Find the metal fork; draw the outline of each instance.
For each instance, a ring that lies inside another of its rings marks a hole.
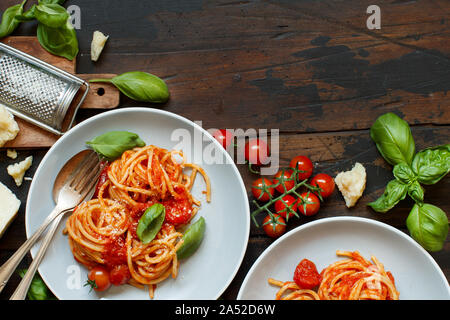
[[[102,169],[103,165],[97,155],[94,151],[89,150],[89,152],[79,164],[73,172],[67,179],[57,196],[55,208],[47,217],[43,223],[35,232],[10,258],[7,262],[0,267],[0,293],[20,262],[26,254],[33,246],[52,221],[55,221],[50,231],[55,231],[58,224],[64,214],[71,211],[77,205],[87,197],[91,192],[94,187]],[[35,271],[31,276],[31,265],[30,268],[22,281],[26,278],[31,282]],[[49,240],[45,239],[50,243],[51,237]],[[33,266],[37,268],[37,265]]]

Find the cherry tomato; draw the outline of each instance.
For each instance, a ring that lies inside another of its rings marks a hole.
[[[296,284],[302,289],[312,289],[318,286],[321,282],[321,278],[314,263],[307,259],[303,259],[297,266],[295,270],[293,279]]]
[[[90,285],[94,290],[99,291],[104,291],[108,289],[111,285],[109,272],[106,268],[99,266],[98,266],[91,269],[88,274],[88,281],[85,285]]]
[[[228,130],[224,129],[219,129],[213,133],[213,137],[226,149],[230,146],[233,141],[234,136],[232,132]]]
[[[267,144],[264,140],[255,138],[251,139],[246,143],[245,148],[245,159],[250,163],[259,166],[268,162],[269,148]]]
[[[278,171],[273,180],[273,184],[279,184],[276,188],[277,191],[282,194],[284,192],[292,189],[295,185],[295,180],[293,176],[292,175],[292,170],[281,170],[279,171]],[[285,189],[284,187],[286,187],[286,190]]]
[[[310,216],[314,215],[319,211],[320,207],[320,201],[318,197],[314,194],[310,192],[305,192],[300,195],[300,197],[298,200],[297,208],[300,213],[306,216]]]
[[[259,178],[254,181],[252,185],[252,193],[255,198],[260,201],[265,202],[269,201],[272,195],[273,197],[274,193],[274,189],[272,183],[269,179],[265,178]],[[263,181],[265,186],[264,188],[263,186]],[[261,189],[265,188],[265,190]]]
[[[184,225],[189,223],[192,217],[192,206],[190,202],[187,198],[176,199],[171,197],[171,198],[161,201],[165,208],[165,221],[175,226]]]
[[[289,207],[292,211],[296,212],[297,210],[297,201],[294,197],[290,195],[287,195],[282,198],[282,200],[277,200],[275,203],[275,208],[276,212],[282,216],[284,218],[288,220],[290,217],[294,216],[294,213],[289,210]]]
[[[313,169],[313,165],[311,161],[308,157],[304,156],[296,156],[291,160],[290,165],[291,168],[296,168],[301,171],[299,172],[298,173],[298,177],[299,181],[307,179],[312,175]]]
[[[263,229],[268,236],[274,238],[276,238],[280,236],[285,233],[286,229],[286,223],[284,219],[284,218],[277,214],[273,214],[273,218],[269,215],[267,215],[263,221]]]
[[[131,274],[127,265],[123,264],[119,265],[116,265],[111,269],[110,274],[110,280],[111,284],[116,285],[122,285],[128,283],[128,282],[131,278]]]
[[[321,188],[320,195],[324,198],[326,198],[330,196],[333,192],[335,188],[335,183],[333,178],[327,174],[323,173],[319,173],[312,178],[310,184]]]

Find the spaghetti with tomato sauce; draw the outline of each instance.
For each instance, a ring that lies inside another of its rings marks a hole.
[[[125,151],[120,158],[107,165],[100,175],[93,198],[79,205],[68,219],[66,226],[70,247],[75,259],[90,269],[99,266],[107,269],[111,283],[117,285],[128,283],[140,288],[148,286],[151,298],[153,298],[156,285],[171,276],[177,278],[179,264],[176,253],[183,241],[182,235],[176,228],[189,224],[201,205],[200,201],[194,198],[191,192],[197,173],[203,176],[206,187],[206,199],[210,203],[210,181],[203,169],[197,165],[187,163],[181,151],[170,151],[150,145]],[[137,229],[140,218],[149,207],[157,203],[163,204],[165,211],[164,223],[153,240],[145,244],[138,238]],[[190,175],[185,172],[186,167],[191,169]]]
[[[335,254],[348,258],[336,262],[330,265],[319,274],[314,263],[306,259],[302,260],[297,267],[294,273],[293,281],[288,281],[284,282],[270,278],[268,280],[269,284],[276,286],[280,288],[276,294],[275,300],[399,300],[399,293],[395,286],[395,281],[393,276],[390,271],[385,271],[384,266],[373,256],[371,257],[372,263],[361,256],[357,251],[351,252],[338,250]]]

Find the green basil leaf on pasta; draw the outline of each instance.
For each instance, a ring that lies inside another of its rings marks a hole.
[[[96,152],[102,157],[110,161],[114,160],[120,157],[124,151],[132,149],[136,147],[141,147],[145,146],[145,143],[137,134],[126,131],[111,131],[96,137],[90,141],[86,142]]]
[[[146,210],[139,220],[137,228],[136,233],[138,237],[142,243],[147,244],[151,242],[155,237],[161,228],[165,218],[165,207],[161,204],[154,204]]]
[[[194,223],[187,229],[182,238],[183,242],[177,252],[177,257],[180,259],[185,259],[191,256],[199,247],[203,240],[206,227],[205,219],[202,217]]]

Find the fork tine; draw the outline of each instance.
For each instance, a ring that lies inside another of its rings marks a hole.
[[[89,194],[96,185],[99,177],[104,167],[104,164],[101,163],[95,174],[91,174],[89,178],[86,182],[86,183],[83,187],[79,192],[79,193],[83,199]]]
[[[68,177],[66,180],[65,184],[70,186],[75,182],[73,181],[77,181],[80,176],[86,171],[86,165],[90,163],[90,162],[98,156],[94,153],[96,152],[92,152],[87,155],[82,160]]]
[[[75,189],[78,186],[85,176],[89,174],[90,172],[100,160],[95,156],[89,156],[87,160],[84,164],[76,173],[74,177],[69,186]]]
[[[78,190],[85,182],[87,178],[100,163],[100,161],[98,158],[92,160],[83,168],[77,176],[77,179],[70,185],[76,190]]]
[[[83,176],[74,188],[77,192],[81,193],[86,186],[96,181],[93,180],[93,179],[101,169],[101,163],[99,162],[97,162],[94,167],[91,168],[87,174]]]

